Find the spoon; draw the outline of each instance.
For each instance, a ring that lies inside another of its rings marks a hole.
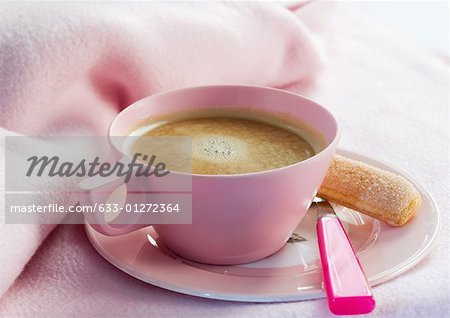
[[[371,312],[375,307],[375,301],[368,281],[346,232],[341,222],[335,213],[329,202],[316,197],[313,204],[317,207],[317,234],[323,275],[324,285],[328,300],[329,307],[332,313],[339,315],[346,315],[365,314]]]

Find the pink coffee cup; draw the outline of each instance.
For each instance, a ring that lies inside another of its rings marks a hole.
[[[282,90],[265,87],[234,85],[194,87],[160,93],[139,100],[122,111],[111,124],[109,131],[110,141],[115,150],[126,155],[123,149],[110,137],[115,136],[123,136],[140,121],[151,116],[191,109],[214,108],[253,108],[277,115],[288,115],[312,127],[323,136],[327,144],[323,150],[307,160],[284,167],[261,172],[231,175],[209,175],[191,174],[192,182],[192,224],[153,224],[154,228],[167,247],[181,256],[195,261],[213,264],[237,264],[259,260],[276,252],[284,245],[306,213],[330,166],[338,143],[339,131],[337,121],[327,109],[302,96]],[[150,225],[140,221],[138,217],[133,224],[112,225],[104,222],[90,225],[104,235],[120,235]],[[93,204],[101,200],[91,188],[84,188],[86,193],[80,201],[81,204]],[[120,183],[111,182],[102,191],[113,191]]]

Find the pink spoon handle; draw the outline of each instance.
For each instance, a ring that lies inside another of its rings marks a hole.
[[[334,214],[329,214],[318,219],[317,228],[319,248],[320,252],[324,281],[330,309],[334,314],[341,315],[362,314],[371,312],[375,306],[375,301],[366,277],[356,256],[346,233],[339,219]]]

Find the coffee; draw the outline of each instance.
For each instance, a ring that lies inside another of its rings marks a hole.
[[[192,138],[192,173],[213,175],[238,174],[256,172],[274,169],[297,163],[311,157],[324,148],[325,144],[320,135],[305,125],[290,118],[276,117],[270,114],[242,109],[238,110],[219,110],[205,109],[153,117],[139,125],[134,131],[140,130],[143,137],[136,140],[131,149],[133,153],[150,153],[154,148],[149,150],[144,141],[146,137],[184,136]],[[172,157],[181,155],[179,154],[172,154]]]

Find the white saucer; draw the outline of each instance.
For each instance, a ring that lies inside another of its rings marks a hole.
[[[218,266],[202,264],[183,259],[165,248],[151,226],[135,232],[116,237],[103,236],[86,224],[86,232],[94,248],[108,261],[121,270],[136,278],[159,287],[178,292],[201,297],[234,301],[267,302],[305,300],[325,297],[322,287],[322,281],[315,229],[316,213],[310,211],[301,223],[290,240],[279,252],[265,259],[248,264],[231,266]],[[414,184],[421,194],[423,202],[415,218],[403,227],[391,227],[369,217],[349,209],[336,206],[336,211],[346,228],[371,285],[376,285],[399,275],[411,268],[427,255],[439,229],[439,215],[433,200],[427,191],[407,174],[380,162],[349,151],[338,151],[343,155],[402,175]]]

